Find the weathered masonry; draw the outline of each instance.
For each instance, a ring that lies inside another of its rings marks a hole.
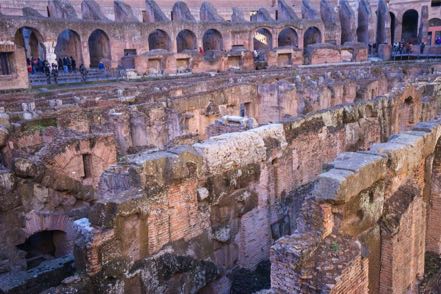
[[[114,1],[112,7],[105,6],[105,11],[96,0],[73,1],[49,0],[46,6],[27,7],[25,3],[15,4],[20,11],[18,16],[8,4],[4,14],[0,13],[0,89],[16,89],[27,88],[26,59],[37,58],[53,63],[64,57],[73,57],[79,65],[95,68],[102,62],[108,69],[124,68],[130,71],[133,77],[173,75],[191,73],[238,71],[247,71],[266,66],[273,68],[290,67],[307,64],[358,62],[366,61],[368,57],[368,45],[377,44],[371,53],[387,61],[391,56],[391,45],[398,41],[413,43],[409,53],[420,53],[419,42],[426,42],[425,54],[440,54],[440,47],[435,44],[440,21],[437,17],[440,8],[421,3],[414,9],[403,10],[402,2],[388,4],[382,0],[374,3],[365,0],[357,1],[304,1],[295,5],[281,0],[274,2],[271,8],[261,8],[246,15],[241,9],[232,7],[228,21],[218,13],[214,5],[208,2],[202,2],[197,12],[200,16],[194,17],[194,3],[190,3],[191,11],[185,2],[177,2],[167,14],[152,0],[145,1],[143,9],[134,11],[129,5],[120,1]],[[112,13],[112,20],[107,16]]]
[[[436,288],[437,266],[425,271],[424,256],[437,256],[439,247],[437,218],[436,189],[437,142],[441,131],[438,120],[440,89],[437,63],[402,63],[395,64],[338,66],[333,74],[326,73],[326,67],[305,68],[298,71],[263,71],[258,74],[206,76],[204,85],[200,85],[199,78],[185,77],[180,79],[109,85],[43,93],[11,93],[1,101],[1,139],[2,153],[0,231],[6,238],[1,239],[0,288],[5,293],[52,291],[68,292],[123,293],[212,293],[269,291],[311,293],[318,289],[335,293],[368,293],[425,289],[429,291]]]

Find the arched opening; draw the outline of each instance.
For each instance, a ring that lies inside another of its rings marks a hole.
[[[150,34],[148,38],[149,48],[149,50],[161,49],[169,51],[170,49],[170,40],[169,36],[165,31],[157,29],[151,33]]]
[[[441,27],[441,19],[439,18],[433,18],[429,20],[429,27]]]
[[[28,269],[38,266],[41,262],[69,254],[70,246],[69,248],[65,232],[57,230],[45,230],[36,233],[27,238],[23,244],[17,245],[17,248],[26,252],[26,260]]]
[[[69,29],[67,29],[62,32],[58,36],[56,45],[55,50],[55,54],[58,59],[62,59],[66,57],[73,57],[78,65],[83,62],[80,37],[78,33]]]
[[[391,44],[394,44],[395,40],[395,35],[396,21],[395,14],[391,12],[390,13],[390,30]]]
[[[316,27],[311,27],[307,29],[304,34],[304,48],[306,49],[308,45],[316,44],[317,43],[321,43],[321,34],[320,30]]]
[[[253,41],[253,46],[254,50],[271,50],[272,48],[272,35],[270,31],[268,29],[264,28],[259,28],[261,29],[256,30],[254,34]]]
[[[415,122],[414,111],[414,101],[413,97],[410,96],[405,99],[404,100],[400,107],[399,116],[399,125],[400,131],[405,131],[411,129]]]
[[[369,19],[366,15],[360,14],[359,15],[358,24],[356,32],[357,34],[357,38],[358,42],[363,43],[367,45],[369,44]]]
[[[433,18],[429,20],[428,34],[428,38],[429,44],[427,45],[441,45],[441,19],[439,18]]]
[[[195,35],[192,31],[188,30],[181,30],[183,31],[179,32],[176,39],[177,43],[177,51],[178,53],[182,52],[186,50],[193,50],[197,49],[197,40]]]
[[[26,58],[39,58],[44,61],[46,58],[45,51],[46,53],[45,47],[43,43],[43,38],[39,31],[33,28],[29,27],[23,27],[18,29],[15,35],[15,44],[19,47],[21,47],[25,49]]]
[[[418,20],[419,16],[417,11],[413,9],[406,11],[403,16],[402,23],[402,41],[406,43],[409,42],[416,44],[418,41]]]
[[[204,33],[203,38],[203,47],[204,51],[222,51],[223,49],[223,39],[222,34],[218,31],[214,29],[209,29]]]
[[[93,31],[89,37],[88,42],[90,58],[90,67],[98,67],[99,63],[101,62],[109,68],[111,64],[111,54],[110,41],[108,35],[103,31],[99,29]]]
[[[297,48],[298,46],[298,37],[297,33],[294,29],[290,28],[285,28],[279,33],[278,40],[278,47],[288,47]]]

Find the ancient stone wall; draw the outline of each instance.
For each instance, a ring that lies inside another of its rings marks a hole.
[[[346,276],[346,272],[351,272],[351,276],[359,276],[358,281],[369,281],[369,291],[373,293],[402,293],[406,291],[416,292],[424,274],[424,259],[430,239],[426,235],[427,213],[431,213],[432,209],[429,204],[433,196],[429,192],[437,176],[432,176],[432,162],[436,151],[435,147],[440,135],[440,121],[416,124],[412,130],[393,137],[386,143],[375,144],[366,152],[339,154],[336,160],[329,165],[331,169],[321,174],[311,191],[309,203],[304,204],[305,212],[298,221],[305,223],[292,236],[281,238],[272,248],[271,254],[272,266],[272,286],[276,291],[289,292],[301,289],[304,293],[313,293],[316,288],[338,293],[350,277]],[[352,237],[349,242],[358,249],[348,258],[348,236]],[[315,204],[322,213],[312,213],[305,210]],[[354,288],[346,288],[345,293],[360,293],[356,282]],[[327,265],[330,255],[335,256],[331,265]],[[322,256],[318,256],[312,252],[320,252]]]
[[[381,217],[377,208],[361,207],[362,221],[355,230],[350,226],[353,222],[352,211],[338,205],[341,220],[335,217],[336,207],[300,210],[304,192],[311,189],[300,188],[315,178],[322,170],[323,164],[334,160],[339,152],[353,150],[353,130],[358,138],[356,149],[368,150],[371,144],[382,141],[390,135],[399,131],[400,112],[393,110],[403,103],[409,92],[405,91],[367,102],[341,107],[279,124],[273,124],[244,132],[221,135],[189,147],[179,147],[159,153],[142,153],[128,157],[127,164],[115,166],[104,173],[101,179],[99,199],[89,216],[93,230],[78,245],[78,259],[86,261],[82,267],[91,277],[100,278],[100,283],[106,290],[121,288],[127,279],[120,278],[120,284],[102,280],[117,261],[120,273],[113,272],[114,277],[120,277],[124,273],[136,272],[141,276],[139,284],[149,287],[142,278],[159,269],[134,268],[138,261],[143,264],[166,253],[177,257],[189,255],[196,260],[210,260],[217,269],[216,282],[207,286],[212,289],[229,289],[229,280],[222,277],[238,266],[253,270],[262,261],[269,258],[270,247],[274,240],[300,230],[307,230],[310,221],[317,218],[316,227],[321,225],[321,215],[325,214],[329,216],[325,230],[319,230],[327,243],[323,243],[312,233],[308,247],[323,246],[316,250],[322,255],[314,255],[319,263],[324,260],[329,248],[333,254],[332,265],[319,265],[331,274],[341,252],[346,252],[339,266],[340,281],[357,280],[360,284],[354,288],[362,291],[367,288],[368,261],[362,247],[343,235],[327,238],[338,224],[342,233],[356,235],[367,229],[374,219]],[[377,177],[364,177],[357,180],[355,172],[337,170],[335,176],[320,176],[317,185],[330,196],[333,190],[324,184],[348,176],[353,177],[349,187],[335,191],[351,193],[355,196],[341,196],[348,201],[378,182],[378,177],[386,176],[383,169],[387,161],[381,156],[355,153],[347,159],[342,154],[331,166],[345,165],[345,160],[360,164],[364,171],[375,174]],[[289,279],[297,277],[295,272],[288,279],[285,275],[286,268],[278,270],[273,262],[274,286],[278,279],[285,279],[278,285],[287,285]],[[173,289],[174,275],[154,281],[164,289]],[[426,107],[417,106],[419,117],[433,117],[434,113],[426,115]],[[312,220],[296,221],[300,213],[309,218],[311,211],[317,212]],[[349,289],[349,284],[335,284],[335,293]],[[317,287],[322,279],[313,280],[305,289]],[[291,258],[283,254],[279,266]],[[356,128],[367,121],[370,127]],[[330,274],[326,284],[333,288]],[[374,195],[373,201],[379,204],[383,202]],[[311,271],[315,271],[316,263],[311,263]],[[306,237],[303,233],[299,242],[303,243]],[[354,207],[365,202],[352,202]],[[185,272],[184,276],[188,279],[191,272]],[[380,183],[380,190],[387,186]],[[319,153],[313,150],[328,150]]]

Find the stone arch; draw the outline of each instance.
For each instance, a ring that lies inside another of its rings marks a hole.
[[[41,33],[37,29],[30,27],[22,27],[17,30],[15,37],[15,42],[16,46],[24,48],[25,52],[27,58],[35,57],[43,60],[46,59],[46,50],[44,44],[44,39]]]
[[[390,16],[390,30],[391,44],[394,44],[395,40],[396,21],[396,17],[394,13],[393,12],[389,12]]]
[[[431,18],[429,21],[429,27],[440,27],[441,25],[441,19],[439,18]]]
[[[415,106],[415,98],[412,96],[407,96],[401,103],[398,113],[399,113],[399,130],[402,131],[409,130],[416,123],[417,119],[415,116],[416,115]]]
[[[30,236],[26,239],[24,243],[17,245],[17,248],[21,250],[26,252],[25,257],[28,269],[38,266],[43,261],[64,256],[72,253],[73,248],[68,244],[67,235],[64,231],[56,230],[44,230],[35,233]]]
[[[222,35],[218,30],[214,29],[209,29],[204,33],[203,38],[203,47],[204,51],[211,51],[213,50],[218,51],[222,51],[224,47],[223,43],[223,39]]]
[[[298,48],[298,35],[296,31],[292,28],[291,27],[287,27],[280,32],[278,36],[278,47],[289,47]]]
[[[253,49],[256,50],[271,50],[272,48],[272,39],[273,41],[272,33],[266,28],[259,28],[254,32],[253,39]]]
[[[152,50],[161,49],[169,51],[170,49],[170,38],[168,34],[164,31],[159,29],[155,30],[149,34],[148,38],[149,50]]]
[[[63,30],[58,36],[57,41],[55,48],[55,54],[57,59],[67,57],[73,57],[78,65],[83,63],[82,49],[80,35],[76,32],[70,29]]]
[[[413,9],[409,9],[403,14],[402,21],[402,40],[403,42],[407,42],[416,43],[418,40],[418,25],[419,15],[417,11]]]
[[[24,232],[26,240],[21,244],[16,244],[18,249],[25,250],[28,254],[32,255],[36,254],[35,250],[39,248],[32,248],[32,244],[41,244],[40,241],[51,242],[54,247],[51,252],[53,258],[59,257],[73,253],[73,248],[76,237],[73,221],[68,216],[61,214],[37,213],[39,212],[32,211],[26,215]],[[29,256],[30,259],[36,256]],[[41,240],[42,237],[46,240]]]
[[[322,35],[320,30],[316,27],[310,27],[305,31],[304,35],[303,40],[304,38],[304,48],[307,48],[308,45],[310,45],[323,42],[322,41]]]
[[[177,35],[176,39],[177,45],[177,51],[178,53],[182,52],[186,50],[193,50],[197,49],[197,40],[196,36],[191,30],[185,29],[181,31]]]
[[[107,66],[110,67],[111,63],[111,51],[110,40],[108,36],[102,29],[97,29],[91,33],[88,39],[88,43],[90,59],[90,67],[98,67],[99,63],[102,62]]]

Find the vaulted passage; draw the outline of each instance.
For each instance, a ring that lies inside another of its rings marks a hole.
[[[148,38],[149,50],[161,49],[169,51],[170,49],[170,38],[168,34],[165,31],[157,29],[151,33],[150,34]]]
[[[25,27],[18,29],[15,35],[15,41],[16,45],[25,49],[25,53],[27,58],[39,58],[42,60],[46,59],[45,48],[43,43],[43,39],[39,31],[33,28],[28,27]]]
[[[418,43],[418,22],[419,18],[418,13],[416,10],[411,9],[411,10],[406,11],[403,16],[402,23],[402,41],[405,42],[410,42],[414,44]]]
[[[209,29],[204,33],[203,38],[203,47],[204,51],[208,51],[215,50],[219,51],[223,50],[223,39],[222,34],[218,31],[214,29]]]
[[[76,61],[79,66],[83,62],[80,37],[78,33],[72,30],[67,29],[60,33],[57,39],[57,43],[55,49],[55,54],[57,58],[73,57]]]
[[[396,22],[396,18],[394,13],[390,12],[390,31],[391,43],[392,45],[395,41],[395,36]]]
[[[318,43],[321,43],[322,39],[321,33],[319,29],[315,27],[309,27],[304,34],[304,48],[307,48],[307,46]]]
[[[111,55],[110,42],[109,38],[105,32],[101,30],[95,30],[90,36],[88,40],[89,49],[90,57],[90,67],[98,67],[99,63],[102,62],[109,66],[111,62]]]
[[[253,46],[254,50],[271,50],[272,48],[272,35],[270,31],[268,29],[264,28],[259,28],[255,33],[253,39]]]
[[[279,33],[278,40],[278,46],[281,47],[290,47],[297,48],[298,46],[298,36],[295,30],[291,28],[285,28]]]
[[[197,40],[195,35],[192,31],[188,30],[182,30],[177,36],[176,40],[177,42],[177,52],[180,53],[186,50],[193,50],[197,49]]]
[[[27,238],[25,242],[17,246],[17,248],[26,252],[26,256],[25,256],[28,269],[38,266],[41,262],[69,254],[66,237],[66,233],[62,231],[55,230],[53,231],[41,231],[34,234]]]

